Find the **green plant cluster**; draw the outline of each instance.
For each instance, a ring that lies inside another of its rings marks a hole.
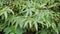
[[[30,29],[32,33],[33,32],[35,31],[35,34],[59,34],[60,30],[60,0],[0,0],[0,31],[2,31],[2,29],[5,33],[6,34],[23,34],[23,33],[28,31],[26,30],[30,31]],[[26,34],[27,34],[27,33],[26,32]]]

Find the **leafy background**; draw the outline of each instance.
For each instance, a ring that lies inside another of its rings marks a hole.
[[[0,31],[2,31],[6,34],[59,34],[60,30],[60,0],[0,0]]]

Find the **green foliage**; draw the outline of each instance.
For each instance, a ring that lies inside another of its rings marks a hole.
[[[31,29],[32,31],[36,31],[36,34],[52,34],[53,33],[53,34],[59,34],[60,31],[60,0],[0,0],[0,31],[2,31],[3,30],[5,32],[5,34],[21,34],[24,33],[24,32],[26,29]],[[33,30],[34,28],[35,30]],[[40,27],[40,28],[39,28]],[[40,29],[40,30],[39,30]]]

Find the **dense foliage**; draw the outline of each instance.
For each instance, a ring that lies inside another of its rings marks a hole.
[[[60,0],[0,0],[0,31],[6,32],[4,33],[7,34],[24,34],[22,33],[26,34],[24,33],[28,34],[32,34],[36,33],[34,34],[59,34],[60,30]],[[33,33],[33,32],[34,32],[34,33]]]

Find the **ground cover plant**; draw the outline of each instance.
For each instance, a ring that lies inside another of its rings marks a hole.
[[[0,32],[3,32],[0,34],[60,34],[60,0],[0,0]]]

